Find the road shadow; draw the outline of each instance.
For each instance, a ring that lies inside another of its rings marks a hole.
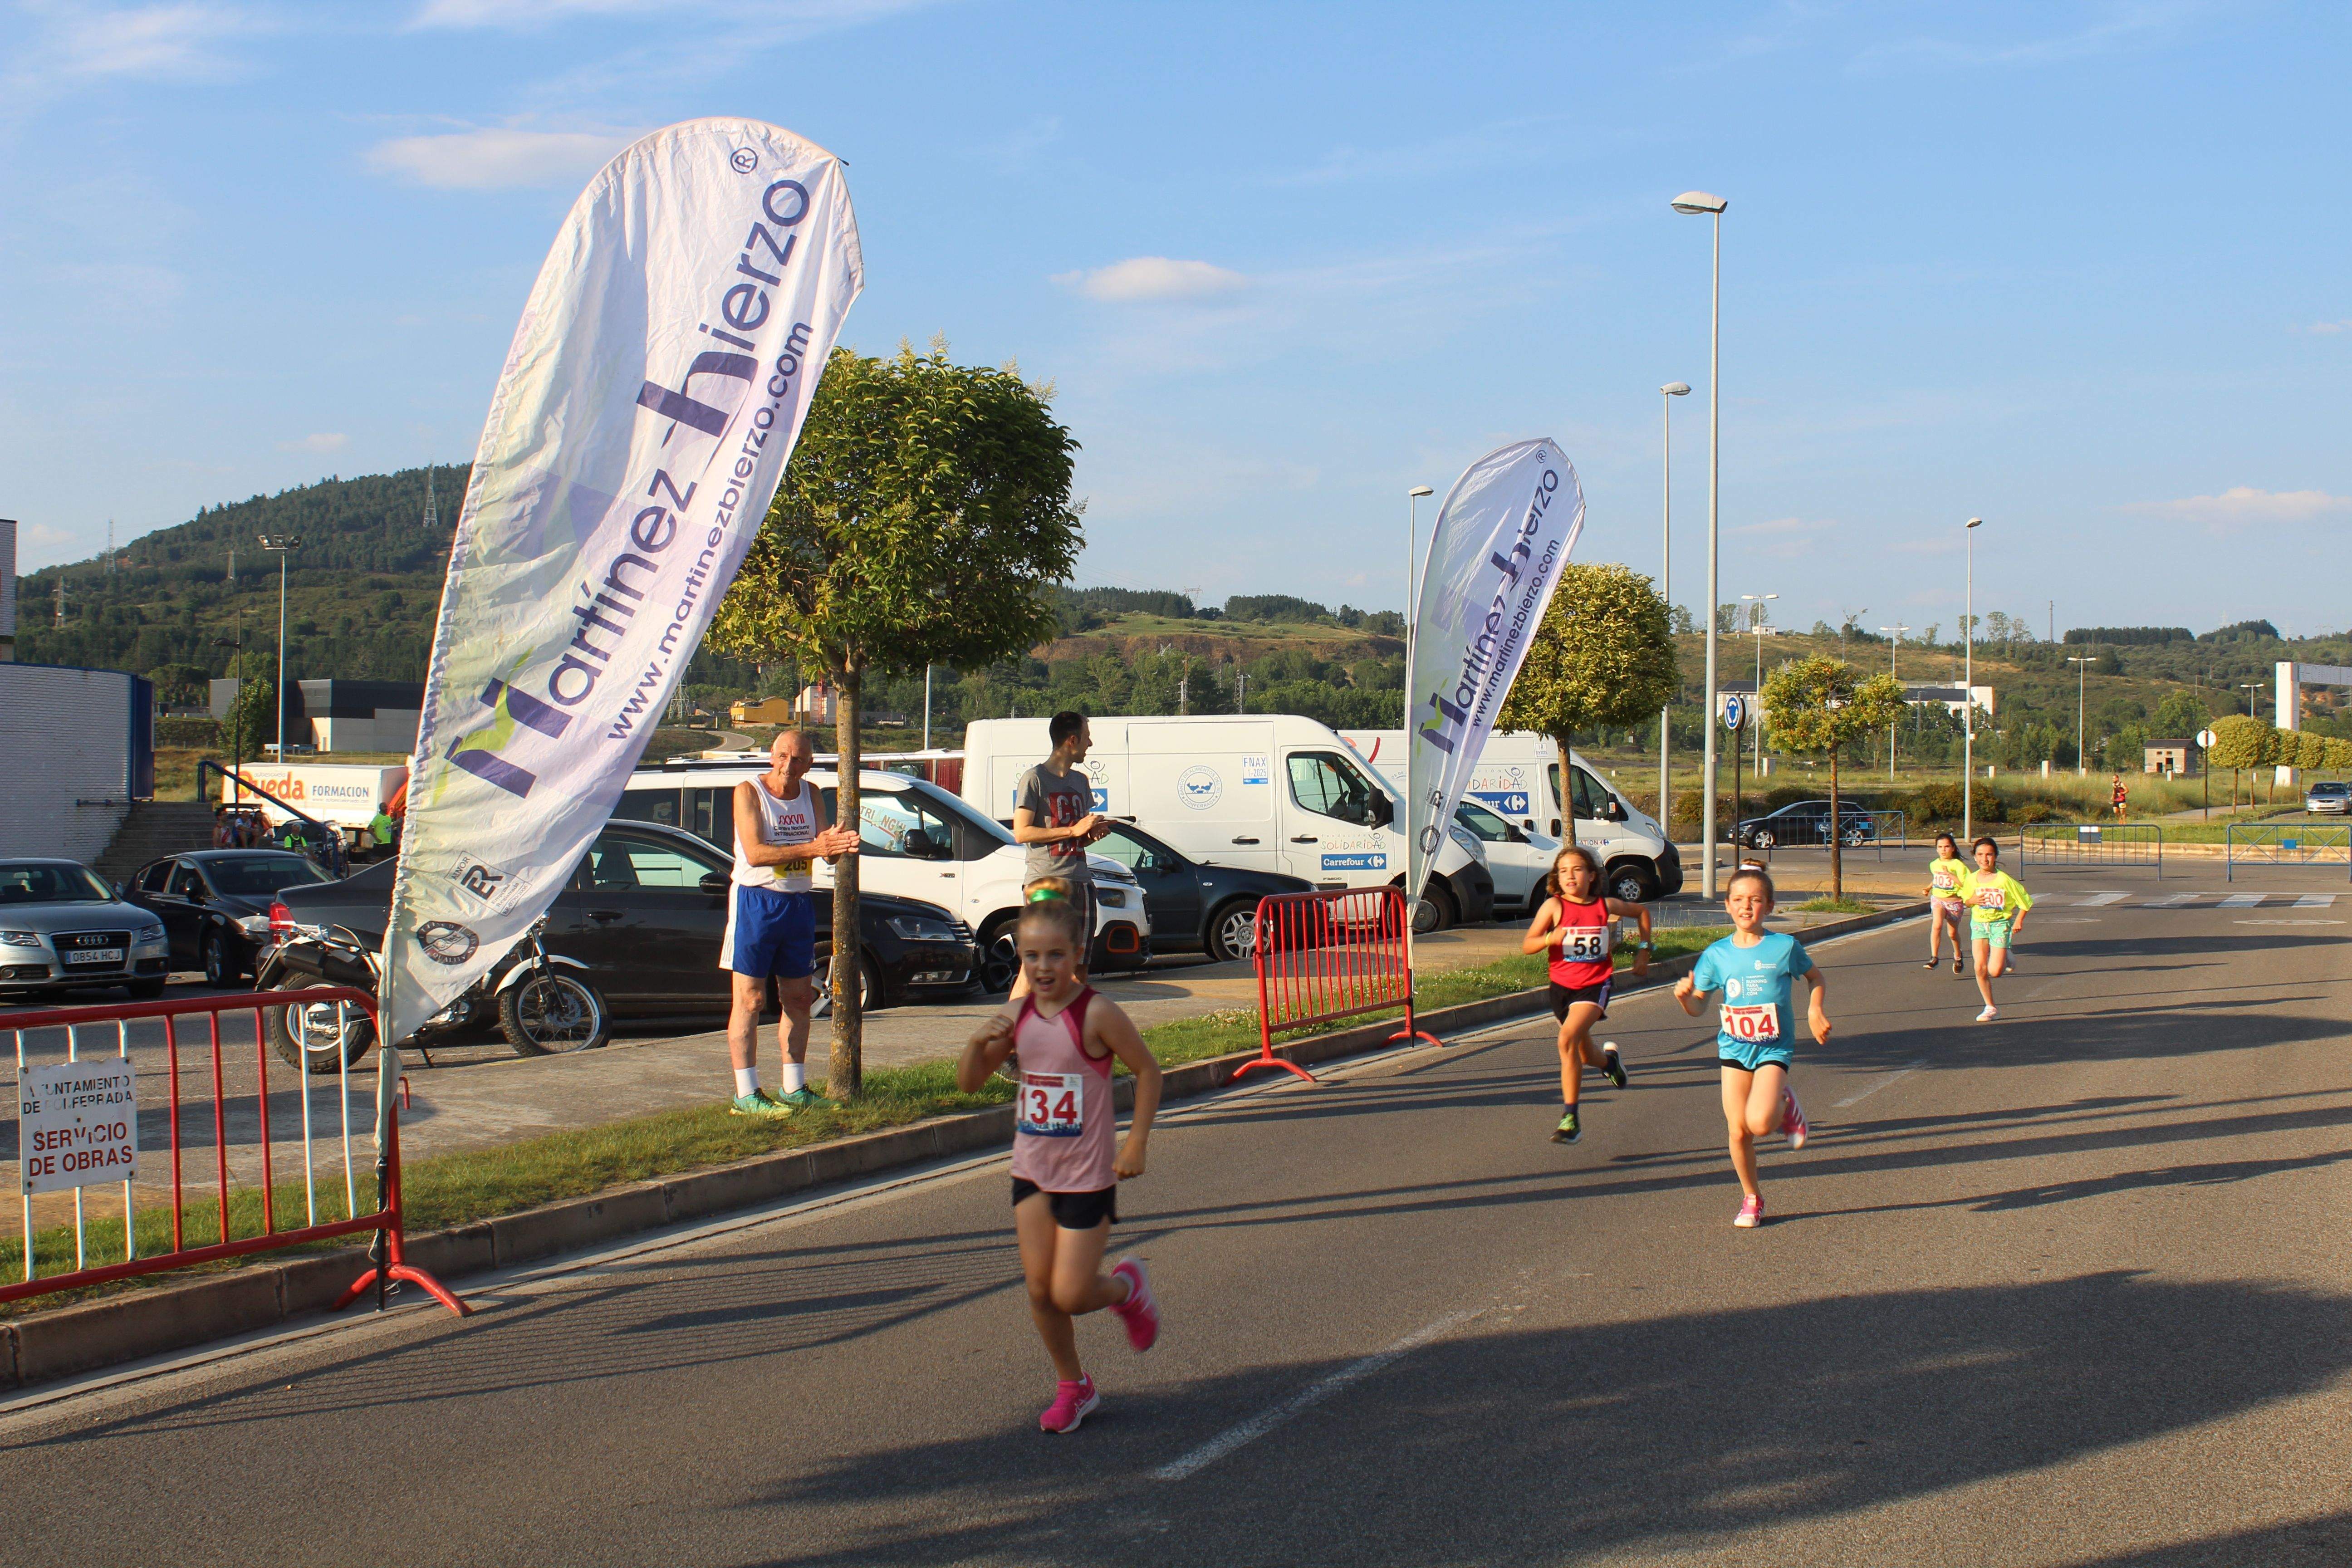
[[[2052,1468],[2321,1389],[2352,1367],[2352,1301],[2303,1289],[2106,1274],[2031,1284],[1874,1293],[1819,1301],[1530,1331],[1471,1327],[1419,1349],[1175,1487],[1153,1478],[1155,1468],[1341,1369],[1339,1361],[1306,1361],[1119,1397],[1067,1442],[1013,1432],[853,1454],[761,1492],[745,1511],[856,1521],[853,1542],[780,1554],[773,1563],[1102,1563],[1131,1545],[1155,1564],[1554,1562],[1640,1551],[1719,1551],[1798,1521],[1895,1505],[1947,1489]],[[2112,1560],[2118,1564],[2230,1561],[2197,1548]],[[2210,1324],[2231,1324],[2232,1354],[2212,1354]]]

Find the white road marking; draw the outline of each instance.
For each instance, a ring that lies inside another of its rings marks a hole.
[[[2270,918],[2271,919],[2239,920],[2232,922],[2240,925],[2270,927],[2285,926],[2302,927],[2306,926],[2327,926],[2346,924],[2345,921],[2338,919],[2303,919]]]
[[[1407,1353],[1483,1315],[1483,1309],[1453,1313],[1418,1330],[1383,1350],[1342,1367],[1286,1400],[1237,1425],[1153,1472],[1154,1479],[1164,1481],[1183,1480],[1249,1442],[1266,1434],[1320,1402],[1379,1371]]]
[[[2265,895],[2261,893],[2241,893],[2225,896],[2217,907],[2223,908],[2248,908],[2259,906]]]
[[[2200,894],[2193,892],[2186,892],[2150,900],[2142,907],[2150,908],[2165,908],[2175,907],[2193,901]]]
[[[2308,893],[2301,896],[2295,900],[2294,907],[2300,908],[2327,908],[2332,906],[2337,895],[2331,893]]]
[[[2078,907],[2101,907],[2123,901],[2130,896],[2127,892],[2106,892],[2094,895],[2078,900]]]
[[[1881,1079],[1869,1087],[1834,1103],[1832,1109],[1844,1109],[1853,1105],[1926,1066],[1926,1058]]]

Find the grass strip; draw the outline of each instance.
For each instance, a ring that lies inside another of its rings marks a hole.
[[[869,1071],[861,1098],[772,1121],[733,1116],[714,1090],[712,1102],[525,1139],[493,1148],[458,1151],[407,1162],[403,1178],[406,1221],[412,1234],[473,1223],[629,1183],[661,1178],[1008,1101],[1013,1086],[998,1078],[970,1095],[956,1089],[951,1059]],[[1157,1059],[1168,1067],[1257,1048],[1261,1039],[1256,1010],[1223,1010],[1153,1026],[1140,1032]],[[1422,1012],[1526,991],[1544,984],[1548,963],[1540,955],[1510,955],[1486,963],[1428,975],[1416,985],[1415,1008]],[[75,1301],[278,1258],[283,1251],[268,1252],[0,1304],[0,1318],[16,1317]],[[74,1229],[63,1225],[39,1228],[35,1237],[37,1266],[46,1275],[73,1267]],[[122,1220],[117,1215],[87,1221],[85,1251],[92,1267],[122,1259]],[[209,1194],[184,1206],[184,1237],[192,1247],[219,1239],[217,1201]],[[1698,952],[1729,929],[1665,928],[1654,934],[1654,958]],[[170,1247],[170,1205],[141,1205],[136,1217],[141,1255],[158,1254]],[[261,1233],[260,1189],[252,1186],[232,1192],[230,1231],[239,1238]],[[1403,1015],[1397,1006],[1276,1034],[1278,1043]],[[299,1182],[278,1184],[274,1203],[281,1229],[299,1223],[304,1214],[303,1188]],[[22,1278],[22,1237],[0,1238],[0,1281]],[[344,1217],[341,1182],[318,1185],[321,1221]],[[361,1244],[364,1237],[315,1244],[316,1251]],[[1630,964],[1632,950],[1622,945],[1615,957],[1621,970]]]

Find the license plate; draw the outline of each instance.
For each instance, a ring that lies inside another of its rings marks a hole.
[[[101,949],[69,951],[63,955],[66,963],[72,964],[120,963],[125,959],[125,949],[118,947]]]

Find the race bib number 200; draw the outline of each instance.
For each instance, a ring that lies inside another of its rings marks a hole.
[[[1610,928],[1606,927],[1561,928],[1559,934],[1559,952],[1562,960],[1568,962],[1598,962],[1610,956]]]
[[[2007,901],[2004,889],[1990,888],[1978,890],[1976,901],[1979,909],[1997,913],[2004,909]]]
[[[1080,1074],[1023,1073],[1016,1110],[1016,1131],[1034,1136],[1076,1137],[1083,1130],[1084,1084]]]
[[[1744,1005],[1725,1005],[1721,1009],[1721,1026],[1723,1033],[1734,1039],[1746,1043],[1769,1043],[1780,1039],[1779,1009],[1776,1004]]]

